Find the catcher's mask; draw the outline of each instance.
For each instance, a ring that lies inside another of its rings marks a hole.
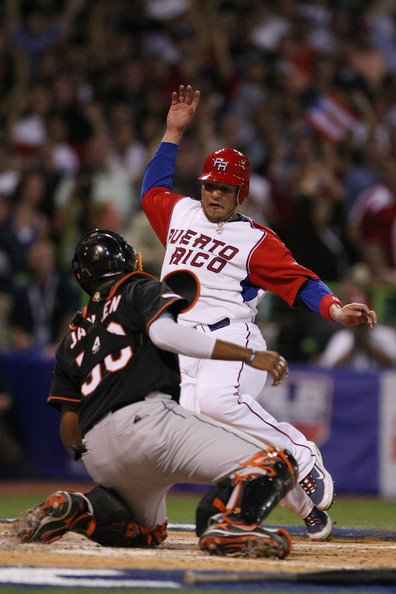
[[[250,163],[247,157],[242,153],[235,149],[226,147],[212,152],[206,158],[201,174],[198,179],[203,181],[207,180],[224,183],[230,185],[234,185],[239,186],[238,198],[237,199],[239,204],[243,203],[249,192]]]
[[[122,236],[112,231],[96,229],[83,237],[77,245],[72,262],[72,267],[77,281],[81,287],[88,295],[92,296],[96,291],[101,282],[106,278],[137,270],[140,266],[139,255],[126,241]]]

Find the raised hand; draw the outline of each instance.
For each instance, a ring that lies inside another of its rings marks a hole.
[[[192,120],[200,99],[200,90],[193,91],[191,85],[180,85],[179,90],[172,93],[171,105],[168,112],[166,124],[166,131],[162,141],[178,143],[182,136],[183,132]]]

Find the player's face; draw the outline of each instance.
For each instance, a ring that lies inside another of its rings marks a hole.
[[[233,214],[237,206],[237,198],[239,186],[223,184],[223,183],[211,181],[204,181],[202,184],[201,196],[202,202],[202,206],[204,213],[210,222],[216,223],[228,220]]]

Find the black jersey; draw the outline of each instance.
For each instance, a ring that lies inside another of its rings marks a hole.
[[[171,290],[167,284],[159,282],[149,275],[139,271],[128,274],[110,288],[108,294],[98,293],[92,297],[84,311],[71,327],[56,352],[56,363],[48,403],[58,408],[64,403],[78,409],[80,429],[83,435],[101,418],[109,412],[145,398],[150,392],[159,391],[169,394],[178,402],[180,390],[180,379],[177,355],[157,348],[148,337],[149,325],[165,310],[172,312],[175,317],[186,305],[186,299]]]

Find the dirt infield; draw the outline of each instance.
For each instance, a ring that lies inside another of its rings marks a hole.
[[[60,540],[50,545],[24,544],[19,543],[12,534],[11,524],[0,524],[0,566],[31,566],[52,567],[97,568],[175,569],[253,571],[281,571],[304,572],[346,569],[389,569],[396,570],[396,541],[389,542],[372,538],[361,540],[334,538],[326,542],[312,543],[305,537],[293,537],[293,549],[286,560],[221,558],[208,555],[198,549],[196,536],[191,532],[171,531],[166,542],[156,550],[130,549],[110,549],[104,548],[76,534],[68,534]]]
[[[11,523],[2,523],[0,518],[0,572],[7,573],[7,567],[14,575],[16,567],[29,572],[29,568],[66,568],[72,571],[88,571],[119,570],[141,572],[149,579],[157,572],[184,572],[190,570],[198,572],[248,572],[250,576],[257,572],[287,572],[289,576],[328,571],[379,571],[391,570],[396,573],[396,532],[388,534],[356,530],[336,529],[330,541],[314,543],[305,536],[305,530],[294,527],[295,532],[289,527],[292,537],[293,545],[291,553],[285,560],[265,559],[241,559],[210,556],[201,551],[190,525],[171,525],[168,538],[162,546],[154,550],[134,549],[111,549],[102,547],[78,535],[71,533],[51,545],[21,544],[12,534]],[[25,495],[27,490],[32,495],[42,497],[60,487],[55,483],[32,482],[27,489],[25,483],[0,483],[0,495]],[[64,484],[63,488],[83,491],[89,489],[89,484],[73,485]],[[25,576],[27,584],[32,579],[30,573]]]

